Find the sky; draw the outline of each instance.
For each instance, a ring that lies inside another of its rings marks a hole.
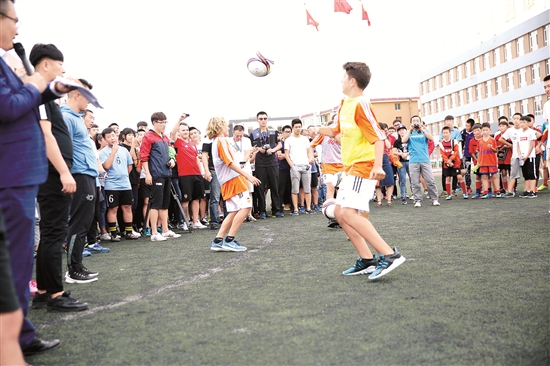
[[[463,17],[476,1],[466,0],[347,0],[353,9],[350,14],[333,12],[333,0],[158,0],[152,1],[130,0],[17,0],[16,10],[21,23],[17,40],[25,46],[28,54],[35,43],[53,43],[64,53],[66,76],[86,79],[93,84],[93,92],[103,106],[103,110],[94,109],[97,122],[102,128],[115,121],[122,127],[134,127],[141,119],[149,122],[152,112],[162,111],[167,115],[169,123],[175,123],[182,112],[189,113],[188,123],[203,130],[211,117],[218,116],[234,119],[254,117],[261,109],[273,117],[297,116],[329,109],[338,104],[343,96],[341,92],[342,66],[346,61],[361,61],[368,64],[373,75],[365,94],[372,98],[407,97],[419,95],[419,75],[431,66],[437,66],[450,56],[432,57],[423,52],[427,44],[435,48],[451,39],[464,36],[465,25],[475,21],[475,16]],[[256,50],[275,63],[267,77],[255,77],[246,69],[248,59],[256,56]],[[319,24],[319,31],[306,23],[306,9]],[[372,26],[361,20],[362,3],[369,14]]]

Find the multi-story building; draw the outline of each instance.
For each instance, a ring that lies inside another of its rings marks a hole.
[[[460,127],[464,126],[466,119],[472,118],[478,122],[496,122],[499,116],[510,116],[517,112],[524,114],[533,113],[536,117],[536,124],[542,123],[542,108],[547,99],[543,89],[543,78],[550,73],[550,9],[545,11],[513,27],[474,47],[457,57],[450,59],[422,76],[420,86],[420,107],[422,117],[433,133],[439,133],[446,115],[454,115],[456,124]]]
[[[414,115],[420,114],[418,106],[419,97],[399,97],[397,98],[376,98],[370,99],[371,105],[376,118],[379,122],[383,122],[392,125],[392,122],[397,119],[407,126],[410,126],[410,118]]]

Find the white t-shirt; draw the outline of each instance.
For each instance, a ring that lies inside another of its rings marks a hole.
[[[527,130],[520,129],[518,133],[517,134],[517,143],[519,144],[519,148],[522,154],[526,155],[529,150],[531,142],[532,141],[537,139],[535,131],[532,129],[528,128]],[[536,155],[534,147],[529,156],[529,158],[535,158]]]
[[[511,158],[518,158],[517,145],[517,135],[520,130],[521,132],[521,129],[517,129],[514,127],[510,127],[512,128],[508,128],[502,136],[505,140],[507,140],[511,141],[512,145],[513,145]]]
[[[309,165],[309,160],[308,156],[307,151],[310,145],[309,139],[305,136],[301,135],[298,138],[292,135],[285,140],[285,151],[289,149],[289,155],[291,160],[293,164],[302,165]]]
[[[239,163],[246,160],[244,153],[246,151],[250,152],[252,149],[252,144],[250,138],[243,137],[239,142],[235,142],[233,138],[228,138],[228,141],[233,149],[235,153],[234,154],[235,162]],[[249,159],[243,168],[247,172],[252,173],[252,170]]]
[[[543,109],[543,119],[546,121],[550,121],[550,100],[549,100],[545,102]]]

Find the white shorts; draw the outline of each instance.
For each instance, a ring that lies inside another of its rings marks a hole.
[[[338,174],[325,174],[324,173],[323,178],[326,184],[330,183],[334,186],[336,186],[338,179]]]
[[[226,200],[226,208],[228,212],[234,212],[243,209],[251,208],[252,206],[252,202],[250,198],[250,195],[248,191],[244,192],[236,195]]]
[[[343,208],[351,208],[365,212],[369,212],[369,203],[373,196],[375,191],[377,181],[349,175],[342,175],[342,179],[336,200],[336,204],[341,206]]]

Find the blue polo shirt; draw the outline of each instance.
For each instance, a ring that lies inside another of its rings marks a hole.
[[[73,164],[71,170],[71,174],[82,174],[91,176],[97,179],[98,175],[97,160],[96,154],[84,122],[80,114],[72,110],[67,104],[64,104],[60,107],[63,117],[73,141]]]

